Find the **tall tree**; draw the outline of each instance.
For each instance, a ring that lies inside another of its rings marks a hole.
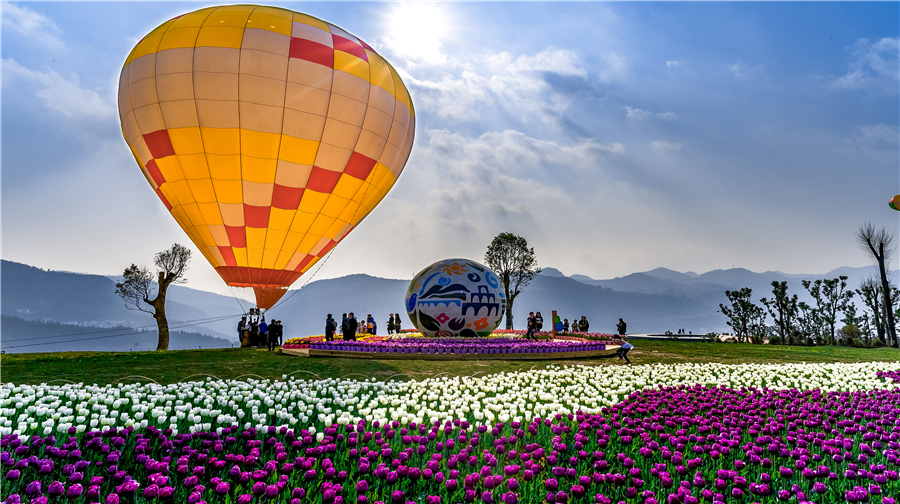
[[[840,276],[835,279],[818,279],[814,281],[803,280],[802,284],[816,301],[819,316],[824,327],[828,329],[827,335],[829,344],[836,345],[835,329],[838,318],[838,313],[845,311],[854,294],[852,290],[847,289],[847,276]]]
[[[764,309],[752,302],[751,297],[752,293],[752,289],[746,287],[736,291],[724,291],[731,306],[719,304],[720,310],[728,319],[727,323],[734,331],[739,343],[748,340],[752,340],[756,343],[752,329],[760,324],[756,323],[765,317]]]
[[[871,314],[872,323],[875,327],[877,337],[881,343],[886,344],[886,332],[884,312],[882,302],[884,298],[881,292],[881,282],[872,277],[867,277],[861,281],[860,286],[856,291]]]
[[[124,278],[122,282],[116,284],[116,292],[124,301],[127,309],[138,310],[152,314],[158,325],[158,342],[157,351],[168,350],[169,342],[169,329],[165,309],[166,296],[168,287],[174,283],[185,283],[184,275],[188,267],[191,256],[191,251],[182,245],[175,243],[170,249],[157,253],[154,258],[156,269],[155,274],[146,267],[133,264],[124,271]]]
[[[818,309],[809,305],[805,301],[798,302],[797,333],[796,343],[802,343],[805,338],[810,338],[817,343],[821,343],[825,340],[822,339],[823,329],[821,318]]]
[[[883,304],[886,315],[886,325],[888,344],[894,347],[898,347],[897,332],[894,314],[894,301],[887,273],[892,258],[895,251],[896,241],[896,235],[885,227],[877,228],[872,222],[866,222],[860,226],[856,233],[856,237],[860,247],[869,252],[878,265],[880,276],[883,298]]]
[[[775,321],[776,329],[783,345],[793,341],[794,332],[798,309],[798,298],[796,294],[791,297],[787,293],[788,287],[786,281],[772,281],[773,295],[771,299],[763,298],[760,300],[766,307],[769,313]]]
[[[541,270],[538,266],[533,247],[529,248],[525,238],[511,233],[501,233],[494,238],[486,251],[485,260],[488,266],[499,276],[503,285],[507,302],[506,307],[506,329],[513,329],[513,319],[512,312],[514,300],[520,293]]]

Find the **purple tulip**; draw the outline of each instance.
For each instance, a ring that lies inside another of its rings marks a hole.
[[[119,504],[120,502],[120,498],[118,494],[113,493],[108,495],[107,496],[105,500],[105,504]]]
[[[159,488],[156,484],[152,484],[143,489],[143,494],[144,498],[152,500],[159,496]]]
[[[253,495],[249,494],[242,494],[237,496],[236,500],[236,504],[250,504],[253,498]]]
[[[215,489],[216,494],[220,495],[224,495],[229,493],[230,489],[230,485],[228,482],[222,481],[218,483],[217,482]]]
[[[63,483],[58,481],[54,481],[50,483],[50,484],[47,490],[48,495],[52,497],[57,497],[63,495],[65,492],[65,487]]]
[[[266,497],[271,499],[277,496],[279,492],[279,487],[275,485],[268,485],[265,489],[264,493]]]
[[[29,483],[26,487],[25,491],[25,495],[30,498],[36,497],[41,495],[42,489],[42,485],[40,481],[35,480]]]

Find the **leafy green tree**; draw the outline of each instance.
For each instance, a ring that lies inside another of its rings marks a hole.
[[[496,236],[488,247],[485,256],[486,263],[499,277],[503,285],[506,298],[506,329],[513,329],[513,319],[512,312],[514,300],[530,282],[542,269],[538,267],[533,247],[529,248],[525,238],[511,233],[501,233]]]
[[[852,290],[847,290],[847,275],[834,279],[818,279],[814,281],[803,280],[802,284],[816,301],[818,314],[823,326],[827,329],[828,342],[832,345],[836,345],[835,332],[836,324],[838,320],[838,313],[845,311],[854,294]]]
[[[802,301],[798,303],[798,311],[796,332],[797,334],[796,338],[800,344],[800,339],[810,338],[818,344],[823,342],[822,337],[823,329],[821,320],[818,309],[811,306]]]
[[[725,294],[728,299],[730,306],[719,303],[720,312],[728,318],[727,324],[732,328],[739,343],[748,340],[761,344],[762,339],[758,334],[761,318],[764,326],[765,313],[763,309],[751,301],[752,289],[746,287],[736,291],[725,290]]]
[[[897,299],[893,298],[887,273],[896,247],[896,235],[885,227],[877,228],[872,222],[866,222],[860,226],[856,233],[858,244],[874,258],[878,266],[882,290],[884,310],[886,316],[885,320],[887,344],[897,347],[899,343],[897,337],[897,328],[895,324],[894,304]]]
[[[168,350],[169,342],[169,328],[166,316],[165,307],[167,288],[174,283],[185,283],[184,275],[188,267],[191,256],[191,251],[185,247],[176,243],[170,249],[157,253],[154,258],[156,269],[154,273],[144,266],[139,267],[134,264],[125,269],[123,281],[116,284],[116,292],[123,300],[128,309],[143,311],[152,315],[157,322],[158,330],[158,342],[157,351]]]
[[[886,332],[884,310],[882,305],[884,297],[881,292],[882,287],[880,281],[872,277],[867,277],[861,281],[859,288],[856,292],[862,300],[866,308],[868,308],[872,323],[875,327],[878,340],[886,344]]]
[[[787,293],[788,287],[786,281],[779,282],[772,281],[773,295],[772,299],[764,298],[760,300],[765,306],[768,312],[775,322],[775,329],[783,345],[784,344],[793,343],[795,335],[794,333],[798,312],[798,298],[796,294],[791,297]]]

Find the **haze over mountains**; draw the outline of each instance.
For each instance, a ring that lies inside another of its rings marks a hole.
[[[567,276],[555,268],[545,268],[517,298],[514,305],[514,326],[521,328],[529,310],[541,311],[547,321],[555,308],[563,318],[587,316],[593,332],[614,332],[618,317],[626,319],[630,333],[659,333],[682,328],[695,334],[712,331],[728,332],[724,317],[718,313],[718,305],[726,301],[724,290],[752,287],[755,300],[771,294],[771,281],[789,281],[789,291],[810,302],[800,280],[849,276],[849,287],[856,288],[862,278],[878,273],[874,267],[850,268],[846,266],[821,275],[802,275],[777,272],[756,273],[740,268],[699,273],[682,273],[663,268],[606,280],[575,274]],[[156,344],[155,322],[149,314],[127,310],[115,291],[115,280],[105,276],[52,271],[3,260],[0,264],[2,320],[0,346],[6,352],[153,349]],[[403,312],[403,301],[409,281],[379,278],[358,273],[340,278],[312,281],[305,288],[287,293],[283,302],[269,313],[266,319],[282,319],[287,338],[322,333],[325,315],[354,311],[358,317],[375,314],[381,335],[389,313]],[[237,343],[236,324],[244,308],[231,297],[175,285],[169,288],[167,312],[173,332],[171,348],[228,347]],[[142,332],[125,330],[100,332],[115,327],[141,328]],[[411,323],[404,317],[404,328]]]

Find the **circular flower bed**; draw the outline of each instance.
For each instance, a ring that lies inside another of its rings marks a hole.
[[[607,344],[594,342],[556,341],[540,341],[520,339],[476,339],[466,338],[462,339],[444,338],[415,338],[384,341],[340,341],[311,343],[310,350],[327,350],[359,352],[428,354],[497,354],[583,352],[604,350]]]

